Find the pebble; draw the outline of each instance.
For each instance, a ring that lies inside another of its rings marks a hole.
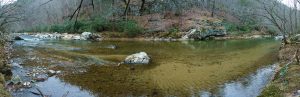
[[[31,87],[31,83],[29,82],[24,82],[23,85],[24,87],[29,88]]]

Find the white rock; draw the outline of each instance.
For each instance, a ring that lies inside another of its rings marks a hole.
[[[148,53],[142,52],[134,54],[133,54],[127,57],[126,58],[124,62],[126,64],[149,64],[150,60],[150,57],[146,54]]]
[[[53,75],[57,74],[56,73],[56,71],[52,70],[48,70],[48,74]]]
[[[56,74],[60,74],[62,72],[60,71],[56,71]]]
[[[282,40],[284,37],[280,35],[279,36],[275,36],[275,40]]]
[[[81,40],[82,38],[80,36],[76,35],[71,38],[74,40]]]
[[[65,33],[62,37],[63,40],[71,40],[72,39],[72,35],[66,34]]]
[[[25,82],[24,81],[23,86],[28,88],[31,87],[31,83],[29,82]]]
[[[185,40],[189,39],[190,35],[194,34],[197,30],[195,29],[190,29],[192,30],[188,31],[186,35],[185,35],[180,39]]]
[[[90,32],[83,32],[81,35],[81,37],[85,40],[89,39],[92,35],[92,33]]]

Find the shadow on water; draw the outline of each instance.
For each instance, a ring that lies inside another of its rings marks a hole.
[[[262,88],[265,84],[264,82],[248,89],[241,84],[228,82],[246,77],[265,65],[274,63],[274,52],[279,45],[276,41],[268,39],[258,39],[254,40],[238,40],[216,41],[202,41],[198,42],[194,41],[170,42],[138,41],[103,41],[99,42],[79,41],[58,41],[54,40],[46,41],[36,41],[32,42],[24,41],[18,41],[14,44],[15,49],[12,63],[23,64],[22,68],[14,69],[14,74],[22,76],[24,72],[30,71],[33,67],[41,66],[48,69],[60,70],[64,73],[55,77],[51,77],[44,82],[35,83],[46,93],[57,96],[63,94],[69,91],[74,97],[105,96],[191,96],[195,94],[200,95],[198,91],[212,90],[219,91],[220,85],[224,85],[223,90],[224,93],[218,92],[213,92],[207,93],[213,95],[219,95],[227,97],[236,95],[234,94],[225,94],[232,91],[243,94],[255,89]],[[134,66],[126,65],[116,66],[116,64],[122,61],[126,56],[143,51],[147,52],[151,58],[151,64],[144,66]],[[14,92],[20,95],[28,93],[26,88],[25,92]],[[257,79],[249,77],[250,82]],[[241,92],[233,89],[241,90],[245,89]],[[262,76],[268,77],[268,74]]]

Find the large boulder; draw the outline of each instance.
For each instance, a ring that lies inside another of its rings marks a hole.
[[[189,37],[189,38],[197,40],[204,40],[210,37],[216,37],[228,35],[227,34],[225,29],[203,29],[205,30],[201,29],[203,30],[198,30],[194,33],[192,33]]]
[[[227,35],[226,29],[224,25],[223,26],[223,21],[221,20],[210,18],[202,18],[204,19],[197,20],[197,22],[191,30],[185,33],[187,34],[183,35],[182,39],[188,39],[203,40],[207,39],[211,37],[219,37]]]
[[[85,40],[90,39],[92,37],[92,33],[90,32],[84,32],[81,34],[81,38]]]
[[[146,54],[148,53],[142,52],[134,54],[133,54],[129,56],[127,56],[124,62],[126,64],[149,64],[150,60],[150,57]]]

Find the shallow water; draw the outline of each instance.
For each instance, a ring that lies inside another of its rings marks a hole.
[[[14,46],[15,50],[12,62],[17,64],[14,70],[14,75],[20,75],[24,80],[29,79],[24,77],[25,73],[35,67],[40,66],[44,68],[64,71],[59,75],[51,77],[44,82],[38,82],[33,88],[12,92],[15,97],[23,97],[36,96],[29,92],[34,91],[37,87],[47,94],[57,97],[67,94],[71,97],[116,96],[187,96],[200,95],[205,96],[205,94],[222,96],[227,97],[237,97],[242,94],[252,97],[258,95],[260,91],[253,90],[260,90],[267,83],[271,73],[266,74],[256,71],[266,66],[275,63],[276,59],[275,53],[280,43],[270,39],[257,39],[255,40],[237,40],[215,41],[193,41],[171,42],[135,41],[103,41],[99,42],[81,41],[44,41],[40,40],[32,41],[17,41]],[[149,65],[139,66],[133,66],[125,65],[117,66],[126,56],[141,51],[145,51],[151,56],[151,62]],[[240,82],[249,82],[250,86],[244,86]],[[117,49],[110,48],[117,45]],[[255,82],[255,86],[250,84]],[[203,93],[200,91],[208,91]],[[257,95],[249,95],[255,93]],[[22,66],[17,65],[22,63]],[[246,81],[239,81],[242,79]]]
[[[245,78],[240,81],[236,81],[228,83],[226,83],[222,86],[221,86],[217,92],[218,93],[208,92],[201,92],[198,94],[202,97],[210,97],[215,96],[215,97],[219,96],[226,97],[255,97],[259,96],[259,94],[266,85],[267,84],[271,81],[271,77],[274,76],[276,67],[279,65],[276,64],[262,68],[258,70],[254,73]]]

